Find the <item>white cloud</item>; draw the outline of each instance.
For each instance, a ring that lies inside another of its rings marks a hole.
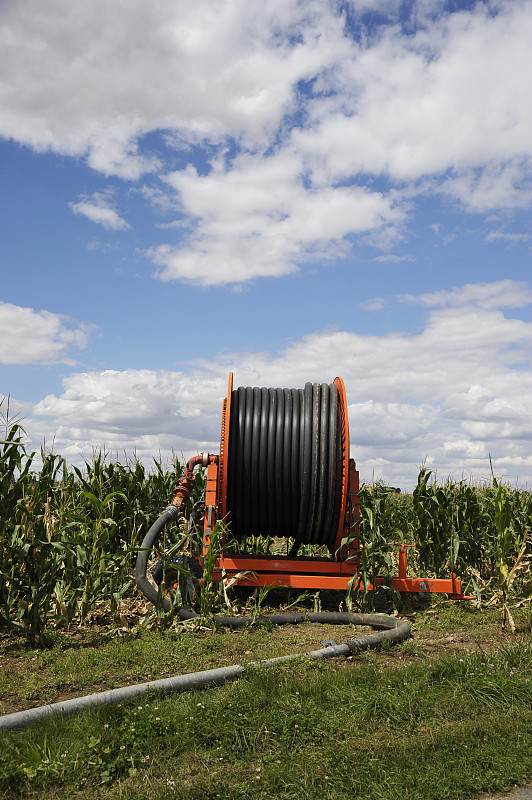
[[[178,247],[163,244],[148,253],[155,263],[163,268],[158,274],[164,280],[179,279],[205,284],[240,282],[261,276],[276,276],[296,271],[298,263],[311,259],[331,259],[344,249],[346,235],[381,228],[388,223],[400,223],[403,215],[391,197],[356,186],[334,187],[305,187],[303,179],[303,169],[297,157],[283,153],[266,159],[244,156],[236,159],[230,172],[218,165],[209,175],[199,176],[194,167],[168,175],[166,181],[178,192],[182,209],[189,218],[198,220],[195,229],[190,238]]]
[[[393,263],[410,262],[415,261],[415,257],[406,255],[405,256],[401,256],[394,254],[384,254],[371,259],[374,261],[380,263],[384,263],[388,262]]]
[[[91,326],[72,322],[68,317],[43,310],[37,311],[31,308],[18,306],[0,301],[0,364],[75,363],[70,354],[72,350],[86,348]]]
[[[145,188],[146,199],[162,211],[179,203],[178,238],[148,250],[163,280],[183,280],[208,285],[290,274],[307,260],[346,254],[357,239],[388,252],[379,259],[406,258],[389,252],[400,239],[405,216],[423,194],[442,193],[474,212],[522,208],[532,202],[532,97],[526,77],[532,72],[532,17],[530,0],[481,2],[450,14],[441,0],[418,0],[412,7],[408,36],[398,22],[405,5],[374,0],[351,4],[354,16],[362,25],[365,11],[382,15],[382,24],[353,36],[340,5],[314,0],[234,0],[214,5],[208,0],[187,0],[177,5],[161,0],[129,0],[126,15],[120,0],[99,0],[78,4],[63,0],[5,3],[0,14],[0,44],[4,64],[0,81],[0,135],[45,150],[86,157],[89,165],[100,173],[135,180],[148,171],[166,175],[166,192]],[[163,153],[152,153],[146,133],[163,133],[166,144],[194,162],[193,145],[200,148],[201,172],[191,166],[171,174]],[[71,208],[113,231],[128,225],[113,206],[82,199]],[[373,181],[385,177],[387,189],[376,189]],[[182,223],[193,231],[182,241]]]
[[[147,458],[161,450],[165,454],[210,449],[217,452],[222,399],[226,393],[228,371],[235,371],[235,385],[302,387],[307,380],[331,382],[338,373],[344,378],[348,395],[352,450],[366,480],[373,474],[403,487],[412,486],[419,465],[428,457],[442,475],[489,474],[487,453],[491,453],[496,470],[515,479],[532,481],[532,460],[528,454],[532,431],[532,413],[526,401],[532,395],[532,324],[505,316],[498,310],[474,303],[431,310],[424,329],[416,334],[362,335],[347,331],[316,332],[308,335],[278,353],[233,353],[211,361],[198,361],[186,372],[134,370],[74,374],[64,381],[63,394],[49,396],[35,406],[32,423],[69,447],[85,453],[96,442],[115,452],[135,449]]]
[[[526,242],[532,239],[532,235],[527,233],[510,233],[499,230],[497,231],[492,231],[486,235],[485,239],[487,242],[500,241],[507,242],[511,244],[516,244],[520,242]]]
[[[444,290],[418,295],[404,294],[398,296],[402,302],[417,303],[430,307],[436,307],[477,305],[487,309],[502,308],[519,308],[532,303],[532,291],[527,283],[508,279],[504,279],[500,281],[470,284],[460,287],[454,287],[451,291]]]
[[[510,445],[510,451],[517,452],[526,448],[532,438],[532,417],[526,400],[515,391],[516,387],[514,382],[513,391],[497,394],[493,389],[475,385],[466,391],[453,393],[443,405],[442,410],[448,417],[461,420],[461,426],[471,441],[475,441],[478,447],[487,450],[489,446],[499,448],[501,439]]]
[[[91,198],[82,199],[76,203],[68,203],[71,210],[77,215],[85,216],[91,221],[95,223],[100,224],[107,230],[117,231],[120,230],[126,230],[130,228],[129,224],[112,208],[112,196],[107,192],[98,192],[93,194]]]
[[[528,207],[532,199],[532,163],[530,155],[515,157],[506,162],[493,162],[474,170],[468,168],[460,175],[451,177],[444,181],[440,191],[458,200],[472,211],[480,213],[502,208],[509,209],[516,209]]]
[[[400,228],[415,192],[412,188],[381,193],[349,184],[359,175],[388,175],[400,185],[440,173],[452,175],[442,183],[427,181],[417,192],[444,191],[475,211],[519,207],[531,202],[529,187],[531,146],[528,131],[532,122],[532,101],[522,81],[508,81],[511,74],[525,74],[532,66],[532,59],[525,31],[532,26],[532,18],[521,3],[492,15],[481,3],[474,11],[442,16],[412,37],[402,37],[394,26],[364,47],[345,39],[342,60],[332,60],[316,82],[315,93],[302,101],[311,124],[294,127],[267,158],[261,153],[236,157],[230,164],[214,162],[211,174],[199,175],[192,167],[166,177],[178,194],[184,214],[197,222],[193,235],[177,247],[169,245],[150,251],[163,279],[191,280],[207,284],[290,273],[309,257],[337,256],[347,236],[364,234],[365,243],[388,250],[400,239]],[[396,260],[411,258],[387,253],[376,258]]]
[[[54,441],[56,451],[77,463],[81,457],[89,457],[94,448],[108,451],[121,457],[134,451],[149,462],[154,457],[170,458],[172,453],[189,455],[198,450],[216,450],[222,403],[227,387],[227,375],[221,377],[193,371],[189,373],[130,369],[124,371],[108,370],[97,372],[74,374],[64,380],[64,392],[58,397],[51,395],[36,404],[30,424],[26,426],[33,438],[40,435]],[[50,423],[38,417],[52,417]]]
[[[532,56],[528,44],[532,30],[532,18],[529,1],[498,5],[478,3],[473,10],[442,16],[410,37],[403,36],[397,26],[384,28],[381,38],[365,47],[353,48],[351,58],[345,59],[328,76],[326,87],[331,94],[325,98],[317,97],[311,105],[314,125],[310,130],[294,130],[293,139],[312,160],[321,152],[324,166],[335,180],[358,173],[387,174],[400,181],[412,180],[453,169],[459,171],[485,166],[498,174],[503,164],[507,180],[509,169],[513,180],[521,167],[521,179],[531,172],[526,160],[531,154],[530,130],[532,102],[524,76],[531,72]]]
[[[49,148],[70,155],[88,155],[90,165],[97,170],[131,179],[157,167],[157,160],[148,154],[138,152],[138,137],[155,129],[175,131],[185,140],[219,141],[228,134],[240,136],[249,143],[265,141],[294,103],[294,87],[300,79],[309,78],[331,60],[336,49],[342,48],[342,18],[316,0],[301,4],[295,0],[250,2],[243,0],[214,5],[206,0],[187,0],[175,5],[162,0],[131,0],[126,8],[116,0],[94,0],[90,3],[73,4],[66,0],[51,0],[45,6],[38,0],[3,5],[0,20],[0,46],[3,56],[0,133],[41,150]]]
[[[369,311],[380,311],[384,307],[385,303],[385,299],[381,297],[377,297],[370,300],[364,302],[358,303],[362,308]]]

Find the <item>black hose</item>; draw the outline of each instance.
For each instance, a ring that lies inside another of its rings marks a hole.
[[[385,615],[352,613],[348,612],[315,612],[313,613],[287,613],[255,617],[228,617],[214,616],[214,624],[224,627],[237,628],[249,626],[266,620],[274,624],[297,624],[307,621],[319,623],[369,625],[382,631],[373,644],[367,645],[378,647],[385,638],[392,644],[410,637],[410,627],[407,623]],[[158,591],[148,580],[146,576],[149,553],[166,524],[177,517],[179,513],[175,506],[168,506],[150,528],[143,540],[137,558],[135,576],[137,585],[146,598],[156,606],[159,599]],[[197,618],[197,614],[189,609],[181,608],[178,613],[180,619],[184,621]],[[165,612],[173,608],[168,599],[163,598]],[[373,637],[363,637],[363,641],[369,640]],[[355,643],[359,640],[349,640]]]
[[[237,540],[254,535],[294,538],[293,554],[302,543],[323,545],[333,549],[338,529],[342,495],[342,434],[339,395],[335,384],[307,383],[304,389],[275,389],[240,387],[232,392],[228,447],[226,462],[227,487],[226,510],[232,534]]]
[[[238,664],[120,688],[10,714],[0,717],[0,730],[10,730],[26,727],[33,722],[47,718],[53,715],[70,716],[89,709],[124,702],[149,692],[181,692],[221,684],[239,677],[246,670],[245,666]],[[303,656],[316,660],[348,655],[367,649],[380,647],[386,639],[392,644],[408,639],[411,634],[409,623],[386,616],[329,612],[306,614],[278,614],[268,618],[277,624],[295,624],[308,620],[312,622],[339,624],[362,624],[381,629],[379,633],[348,640],[345,644],[338,645],[329,641],[321,649],[269,659],[259,662],[252,662],[250,666],[269,666],[288,660]],[[218,620],[240,620],[249,625],[249,619],[241,618],[218,618]]]
[[[174,521],[178,518],[180,513],[177,507],[169,504],[148,531],[141,544],[137,557],[135,571],[135,577],[136,583],[141,592],[152,604],[157,605],[159,598],[158,590],[151,584],[147,578],[147,566],[150,553],[157,539],[169,522]],[[188,619],[197,615],[192,612],[181,608],[180,615],[180,619]],[[165,611],[169,611],[173,608],[167,598],[162,598]]]

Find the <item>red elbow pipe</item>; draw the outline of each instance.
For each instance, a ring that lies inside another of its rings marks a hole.
[[[203,453],[189,459],[182,474],[177,483],[174,490],[171,505],[176,506],[180,511],[188,498],[192,489],[194,481],[194,471],[195,467],[200,465],[207,466],[209,459],[209,453]]]

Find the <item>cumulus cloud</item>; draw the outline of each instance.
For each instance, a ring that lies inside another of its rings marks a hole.
[[[294,130],[293,137],[305,152],[322,154],[323,162],[337,179],[359,172],[388,174],[399,180],[410,180],[451,169],[466,170],[478,165],[492,169],[511,161],[512,173],[530,153],[529,127],[532,104],[525,81],[515,79],[529,72],[531,62],[528,37],[532,27],[529,2],[509,4],[478,4],[472,9],[442,16],[407,38],[397,26],[383,27],[380,36],[365,47],[353,48],[351,58],[343,60],[328,76],[323,86],[330,94],[324,98],[317,96],[311,106],[314,124],[311,130]]]
[[[414,334],[388,333],[378,337],[346,331],[328,331],[309,334],[278,353],[258,352],[225,354],[223,358],[195,362],[187,371],[175,372],[142,370],[110,371],[75,374],[64,380],[63,394],[49,396],[35,406],[33,419],[42,417],[41,425],[57,426],[64,438],[83,452],[96,441],[116,451],[135,448],[145,456],[173,448],[186,454],[204,449],[217,451],[222,400],[226,393],[228,372],[233,369],[235,385],[299,387],[309,380],[331,382],[338,373],[344,378],[348,396],[352,451],[366,479],[381,476],[402,486],[412,486],[419,465],[428,457],[445,474],[488,476],[488,453],[497,470],[523,482],[532,480],[532,460],[529,447],[532,434],[532,414],[526,401],[532,392],[532,324],[503,314],[501,310],[473,302],[442,307],[437,297],[422,331]],[[486,295],[481,283],[476,294],[471,287],[465,287],[472,297]]]
[[[117,231],[122,230],[126,230],[130,228],[129,224],[122,218],[112,206],[112,199],[109,193],[101,192],[96,192],[91,197],[82,199],[75,203],[68,203],[74,214],[84,216],[94,223],[100,224],[107,230]]]
[[[517,209],[527,207],[532,199],[532,161],[528,155],[521,157],[517,157],[505,162],[490,163],[476,169],[467,169],[461,174],[449,178],[444,181],[439,191],[452,197],[474,212],[486,212],[502,208],[509,209]]]
[[[174,131],[184,139],[218,141],[228,134],[242,136],[250,143],[264,141],[294,104],[294,87],[332,60],[334,47],[342,45],[342,19],[324,4],[313,1],[301,4],[296,0],[252,2],[241,0],[214,6],[207,0],[188,1],[177,5],[158,0],[146,4],[140,0],[131,0],[125,14],[122,2],[99,0],[85,4],[73,4],[65,0],[51,0],[45,7],[37,0],[4,4],[1,14],[0,42],[4,66],[0,94],[3,110],[0,133],[39,149],[49,148],[71,155],[86,155],[95,169],[133,179],[157,166],[157,159],[138,151],[138,137],[155,129]]]
[[[364,46],[344,36],[341,60],[333,59],[316,77],[313,90],[300,100],[309,122],[286,130],[274,155],[259,152],[211,164],[212,172],[202,176],[193,168],[168,175],[166,181],[175,189],[185,216],[196,221],[193,234],[177,246],[164,245],[149,252],[163,280],[180,279],[212,284],[290,273],[310,257],[336,257],[349,236],[365,235],[366,243],[389,250],[400,237],[400,229],[408,211],[408,203],[416,192],[444,192],[474,211],[523,207],[530,203],[531,153],[528,132],[532,119],[532,103],[522,81],[511,80],[511,75],[524,74],[532,65],[525,31],[532,25],[532,17],[522,3],[494,14],[481,3],[473,10],[438,17],[411,37],[401,36],[397,27],[387,28]],[[386,175],[398,184],[384,195],[354,183],[359,175]],[[388,252],[380,260],[409,260]],[[440,174],[445,178],[439,182],[430,177]]]
[[[93,170],[133,181],[150,172],[162,176],[164,189],[144,188],[145,198],[160,210],[178,206],[181,218],[166,226],[176,237],[146,250],[162,280],[181,280],[214,285],[289,274],[308,261],[347,253],[359,239],[388,253],[380,258],[408,259],[390,253],[416,200],[427,194],[444,194],[474,213],[524,208],[532,202],[532,94],[524,77],[532,72],[532,17],[529,0],[480,2],[451,13],[441,0],[416,0],[405,21],[406,4],[373,0],[352,4],[348,15],[336,3],[313,0],[234,0],[220,5],[201,0],[180,3],[129,1],[126,15],[119,0],[74,4],[66,0],[5,2],[0,13],[0,47],[4,58],[0,87],[0,135],[33,147],[86,158]],[[116,208],[90,198],[71,205],[73,210],[112,230],[125,230],[127,224]],[[153,152],[147,133],[163,134],[167,152]],[[188,165],[174,172],[172,152],[177,150]],[[386,189],[376,190],[374,180],[386,180]]]
[[[27,419],[25,428],[34,441],[44,438],[54,442],[55,449],[74,463],[91,456],[95,449],[108,452],[120,458],[134,453],[148,463],[154,458],[170,459],[174,454],[187,456],[200,450],[217,452],[222,400],[227,390],[227,376],[209,374],[207,370],[199,372],[192,370],[188,373],[131,369],[122,371],[112,370],[74,374],[63,380],[63,393],[59,396],[49,395],[34,406],[32,416]]]
[[[333,187],[325,186],[308,187],[304,185],[301,162],[285,154],[263,159],[241,156],[229,172],[219,167],[206,176],[199,176],[195,168],[169,174],[166,180],[179,194],[182,209],[189,218],[197,220],[193,233],[178,247],[163,245],[148,252],[154,263],[161,267],[159,277],[164,280],[179,279],[204,284],[241,282],[260,276],[278,276],[295,271],[299,263],[311,259],[332,259],[345,249],[345,238],[348,234],[365,232],[402,219],[402,213],[391,198],[358,186]]]
[[[44,310],[37,311],[31,308],[18,306],[0,301],[0,364],[76,363],[71,356],[71,351],[86,348],[91,326],[81,323],[75,323],[65,316]]]

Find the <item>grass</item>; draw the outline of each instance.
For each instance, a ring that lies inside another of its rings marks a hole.
[[[285,628],[275,636],[264,626],[248,630],[233,631],[222,629],[216,633],[209,631],[197,631],[182,635],[173,630],[165,631],[155,630],[119,638],[109,638],[102,634],[75,642],[62,632],[56,635],[54,646],[49,650],[29,649],[20,642],[12,641],[0,651],[0,712],[5,713],[45,702],[54,702],[61,696],[92,692],[168,676],[218,667],[233,663],[244,663],[318,647],[321,640],[331,634],[331,626],[307,625]],[[348,639],[354,629],[350,626],[335,626],[334,633],[339,641]]]
[[[0,738],[0,798],[182,798],[408,798],[458,799],[532,780],[531,618],[531,547],[532,495],[496,484],[483,490],[460,483],[437,486],[423,469],[413,497],[398,497],[384,486],[363,487],[361,530],[365,575],[387,571],[396,541],[418,541],[417,551],[409,554],[409,570],[446,574],[455,567],[485,604],[521,599],[512,611],[520,636],[500,635],[500,611],[454,603],[421,606],[395,596],[397,606],[413,623],[415,639],[389,651],[312,664],[303,659],[270,669],[250,669],[239,682],[214,689],[101,710],[69,720],[53,720]],[[42,452],[42,467],[34,473],[34,455],[25,451],[22,430],[0,406],[0,501],[0,714],[150,679],[313,649],[326,637],[345,642],[353,630],[323,626],[217,632],[175,629],[167,616],[149,618],[132,584],[131,567],[144,533],[168,501],[180,469],[179,463],[147,473],[139,462],[121,466],[98,454],[84,469],[71,471],[62,457]],[[204,479],[198,474],[189,506],[201,497]],[[256,537],[252,551],[275,547],[268,537]],[[330,601],[316,595],[315,604],[337,608],[343,596]],[[205,589],[203,617],[215,608]],[[374,596],[356,598],[373,608]],[[179,528],[167,531],[169,538],[183,534]]]
[[[65,798],[199,798],[353,798],[457,800],[473,797],[484,791],[502,791],[532,778],[532,647],[529,610],[517,609],[520,636],[498,635],[498,612],[485,612],[447,603],[411,613],[415,639],[388,651],[321,663],[301,659],[269,669],[251,668],[237,683],[182,695],[148,698],[133,704],[98,710],[69,720],[57,719],[0,737],[0,797]],[[70,647],[65,633],[57,636],[51,651],[34,650],[13,639],[5,640],[0,659],[0,685],[16,666],[18,684],[11,678],[10,703],[23,707],[28,692],[48,701],[86,686],[108,686],[231,663],[248,661],[316,645],[325,634],[342,642],[350,633],[336,628],[325,633],[311,625],[226,633],[155,631],[118,639],[81,635]]]

